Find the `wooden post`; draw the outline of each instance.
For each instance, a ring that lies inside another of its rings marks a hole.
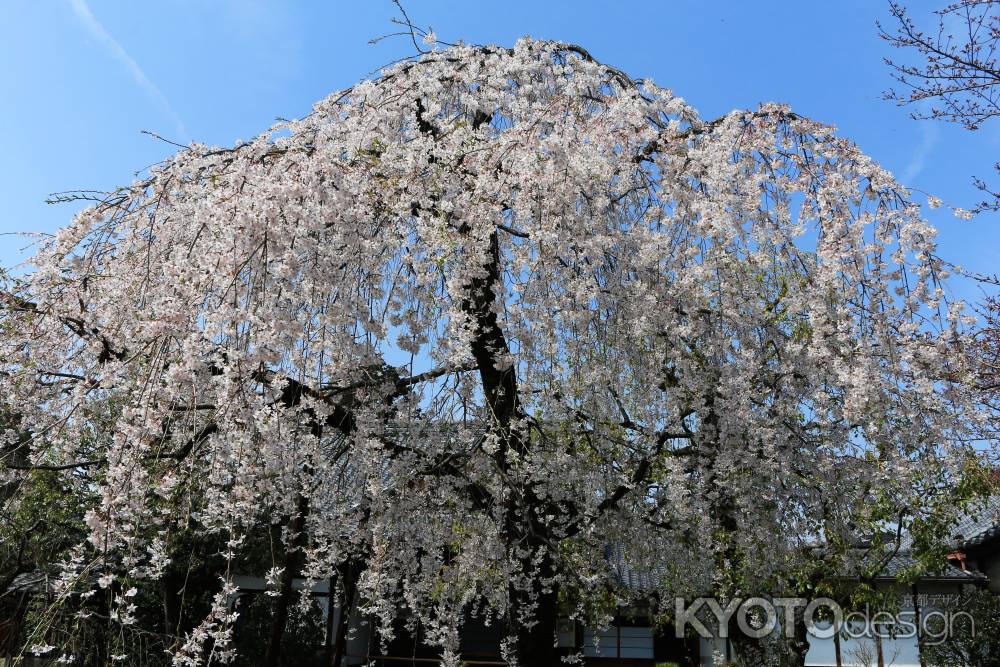
[[[835,631],[833,636],[835,652],[835,661],[836,667],[843,667],[842,658],[841,639],[840,634],[841,628],[836,625],[836,618],[834,618],[834,629]]]
[[[918,590],[916,581],[912,586],[911,594],[914,611],[914,618],[916,633],[918,657],[920,666],[927,667],[925,659],[923,655],[922,646],[922,634],[921,611],[919,603]]]

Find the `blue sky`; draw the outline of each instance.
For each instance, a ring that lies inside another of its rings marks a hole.
[[[148,129],[175,140],[224,145],[260,133],[278,117],[298,117],[308,112],[313,102],[358,80],[412,49],[405,40],[390,40],[371,47],[367,40],[394,30],[388,21],[396,12],[390,1],[164,0],[152,4],[117,0],[5,0],[0,23],[0,122],[8,134],[0,161],[0,264],[19,262],[26,241],[10,232],[52,232],[71,218],[74,207],[45,205],[47,194],[68,189],[110,189],[133,180],[135,172],[171,154],[168,146],[139,133]],[[432,26],[441,40],[509,44],[524,34],[579,43],[601,60],[675,91],[708,118],[766,101],[787,102],[798,112],[835,125],[910,187],[937,195],[953,206],[970,206],[977,201],[972,175],[989,176],[1000,154],[1000,123],[973,134],[946,124],[911,120],[906,112],[879,98],[892,81],[882,59],[889,51],[878,37],[874,21],[888,17],[881,0],[805,2],[798,0],[684,0],[603,2],[540,0],[496,3],[410,0],[405,4],[415,22]],[[1000,228],[994,215],[961,222],[944,208],[926,213],[940,230],[941,254],[969,269],[992,273],[1000,270]],[[914,13],[924,14],[944,2],[911,0]],[[974,299],[978,292],[970,286],[953,285],[960,295]]]

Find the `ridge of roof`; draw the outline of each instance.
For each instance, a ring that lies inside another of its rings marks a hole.
[[[954,536],[957,546],[961,548],[977,547],[1000,537],[1000,495],[989,496],[981,505],[976,506],[970,511],[964,512],[954,527]]]

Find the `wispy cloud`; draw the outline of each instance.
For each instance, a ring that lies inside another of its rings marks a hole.
[[[921,125],[921,138],[914,151],[903,173],[902,179],[903,185],[911,185],[913,180],[923,171],[930,156],[939,139],[940,130],[933,121],[923,121]]]
[[[927,162],[938,142],[940,137],[940,130],[938,121],[930,120],[919,121],[920,131],[920,141],[916,146],[906,167],[903,172],[901,182],[905,185],[912,185],[912,181],[924,170]],[[921,113],[929,113],[930,105],[926,100],[918,103],[918,108]]]
[[[175,111],[164,94],[146,75],[138,64],[123,47],[104,27],[96,18],[91,11],[85,0],[69,0],[75,14],[91,35],[105,46],[110,52],[129,72],[135,82],[151,100],[155,102],[161,109],[173,122],[180,141],[188,143],[190,139],[184,124],[180,117]]]

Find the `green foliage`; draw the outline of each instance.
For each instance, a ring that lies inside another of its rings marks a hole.
[[[922,646],[922,654],[928,663],[940,667],[1000,667],[1000,596],[985,590],[975,590],[965,594],[954,604],[942,611],[946,613],[944,618],[933,616],[929,618]]]
[[[67,473],[41,470],[30,471],[17,485],[3,490],[5,496],[0,512],[0,592],[5,591],[18,575],[38,570],[49,571],[51,565],[65,556],[69,548],[81,541],[86,536],[83,518],[89,499],[89,490]]]

